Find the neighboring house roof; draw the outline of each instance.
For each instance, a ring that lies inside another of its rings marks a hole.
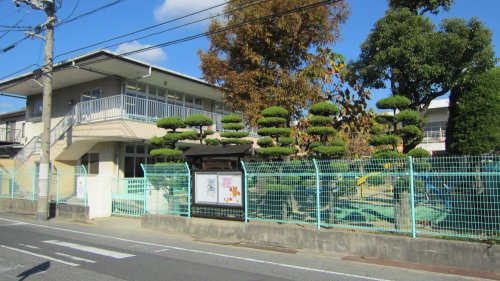
[[[26,108],[25,108],[18,110],[9,112],[1,113],[0,115],[0,119],[12,118],[13,117],[25,116],[26,112]]]
[[[142,82],[165,86],[167,82],[166,77],[188,81],[200,85],[218,89],[216,86],[200,79],[158,66],[152,65],[142,61],[128,57],[125,57],[107,50],[98,50],[81,56],[62,61],[54,65],[53,86],[54,90],[106,77],[118,77],[128,79],[141,79]],[[23,96],[28,96],[41,93],[41,70],[38,69],[31,72],[23,74],[19,76],[0,81],[0,91]]]

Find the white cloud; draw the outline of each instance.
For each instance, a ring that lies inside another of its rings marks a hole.
[[[159,64],[168,58],[166,53],[160,48],[156,48],[158,49],[154,49],[142,52],[131,54],[130,57],[147,62],[155,64]],[[152,45],[142,44],[136,40],[129,43],[124,43],[119,45],[115,52],[119,54],[127,53],[133,51],[153,46]]]
[[[167,20],[182,16],[202,10],[225,2],[225,0],[166,0],[159,6],[155,7],[154,14],[155,18],[158,22]],[[223,10],[224,6],[220,6],[209,10],[205,13],[196,15],[198,16],[186,18],[190,20],[190,21],[204,17],[210,14],[213,15],[220,13]]]

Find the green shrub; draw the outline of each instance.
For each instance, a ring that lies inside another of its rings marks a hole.
[[[346,157],[349,153],[348,149],[346,147],[336,146],[318,146],[312,149],[312,151],[316,153],[320,158],[325,159],[338,159]]]
[[[183,139],[185,139],[184,138],[186,134],[185,132],[171,132],[164,135],[163,139],[166,143],[171,144],[179,141]],[[190,130],[189,132],[191,132]]]
[[[309,123],[313,126],[327,126],[332,124],[333,122],[333,118],[329,116],[312,116],[308,119],[309,121]]]
[[[394,120],[397,122],[402,122],[405,124],[417,124],[420,122],[421,118],[420,114],[418,111],[412,110],[404,110],[398,113],[394,116]]]
[[[274,142],[272,138],[270,137],[262,137],[257,140],[257,144],[261,147],[269,147],[274,146]]]
[[[236,131],[232,132],[223,132],[219,135],[222,137],[227,138],[240,138],[247,137],[249,133],[247,132],[239,132]]]
[[[179,128],[183,128],[186,126],[184,122],[181,118],[177,117],[166,117],[157,120],[157,127],[159,127],[165,129],[169,129],[174,131]]]
[[[328,146],[345,146],[345,142],[341,139],[335,139],[331,141],[328,144]]]
[[[224,123],[239,123],[243,121],[243,118],[241,116],[234,114],[230,114],[223,117],[222,116],[221,122]]]
[[[196,140],[198,139],[198,133],[195,131],[191,130],[189,131],[185,131],[181,132],[182,137],[183,139]],[[168,135],[170,134],[165,134]]]
[[[403,135],[404,136],[414,138],[419,138],[423,137],[423,134],[419,127],[418,127],[414,125],[407,125],[403,127],[401,131]]]
[[[215,131],[211,130],[207,130],[203,131],[203,137],[205,138],[207,136],[215,134]]]
[[[397,136],[393,135],[377,135],[375,136],[371,136],[369,142],[370,144],[375,146],[384,145],[396,145],[401,142],[401,138]]]
[[[380,99],[376,104],[377,108],[382,109],[402,109],[406,108],[410,105],[411,101],[407,98],[403,96],[397,95],[391,97]]]
[[[288,112],[285,108],[277,106],[271,106],[273,107],[269,107],[261,111],[261,115],[265,117],[278,117],[287,118],[289,113]]]
[[[258,120],[257,123],[260,126],[271,127],[275,127],[286,123],[286,119],[281,117],[263,117]]]
[[[253,144],[253,141],[251,140],[234,138],[230,138],[228,139],[221,139],[220,142],[225,145],[233,144],[238,145],[249,144]]]
[[[289,146],[295,144],[295,138],[291,137],[280,137],[278,141],[279,141],[281,147],[282,146]]]
[[[326,101],[314,104],[310,107],[309,112],[315,115],[327,116],[334,115],[340,112],[340,109],[334,104],[330,102]]]
[[[418,160],[413,163],[413,167],[415,171],[420,172],[429,171],[432,169],[432,165],[430,162],[423,160]]]
[[[311,135],[334,135],[338,132],[333,128],[324,126],[326,127],[311,127],[307,128],[307,133]]]
[[[402,158],[406,156],[403,153],[396,151],[388,149],[383,149],[385,150],[379,150],[374,152],[372,156],[373,158],[380,159],[387,159]]]
[[[222,128],[226,130],[234,130],[236,131],[244,129],[244,125],[243,125],[239,123],[226,123],[222,125]]]
[[[195,114],[188,116],[184,121],[185,124],[189,126],[208,126],[213,124],[213,120],[208,117],[202,114]]]
[[[385,130],[382,126],[378,125],[373,125],[375,126],[372,126],[370,130],[370,134],[375,135],[379,135],[385,132]]]
[[[220,143],[222,142],[218,139],[214,138],[208,138],[203,141],[208,145],[214,145],[214,146],[222,144]]]
[[[154,145],[162,145],[164,141],[164,138],[162,137],[153,137],[149,139],[150,143]]]
[[[289,128],[278,128],[273,127],[269,128],[262,128],[258,129],[258,135],[265,136],[289,136],[291,133],[291,129]]]
[[[394,186],[394,192],[410,192],[410,181],[409,177],[402,177],[395,181]],[[414,191],[417,192],[421,192],[424,190],[425,186],[425,182],[421,180],[417,179],[414,179]]]
[[[413,157],[414,158],[428,158],[431,156],[430,152],[422,148],[417,148],[410,150],[408,153],[408,155]]]
[[[377,123],[386,124],[393,124],[394,122],[394,116],[382,114],[378,115],[376,115],[375,118],[374,118]]]
[[[183,153],[181,150],[175,149],[163,148],[159,148],[157,149],[152,149],[150,153],[151,156],[162,156],[168,158],[175,158],[180,157],[184,154]]]

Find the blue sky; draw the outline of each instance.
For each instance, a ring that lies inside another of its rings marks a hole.
[[[123,0],[108,8],[60,26],[56,30],[55,50],[56,62],[115,44],[119,45],[107,48],[113,51],[123,52],[144,46],[162,43],[200,33],[206,30],[209,21],[207,21],[139,40],[132,40],[137,37],[176,26],[181,22],[170,23],[142,33],[63,56],[57,56],[63,53],[152,25],[222,3],[222,0]],[[351,15],[342,29],[342,40],[332,47],[336,52],[341,53],[349,59],[354,59],[360,54],[359,46],[366,38],[376,20],[382,17],[387,7],[387,0],[347,0],[351,7]],[[196,52],[200,49],[207,50],[209,41],[204,38],[140,54],[138,58],[180,72],[201,78],[200,63]],[[484,22],[493,32],[493,43],[498,57],[500,53],[500,21],[497,14],[500,9],[500,0],[456,0],[450,11],[431,18],[438,24],[443,17],[460,17],[468,19],[474,16]],[[45,13],[23,5],[18,8],[9,0],[0,0],[0,51],[25,36],[21,31],[12,31],[6,34],[4,26],[12,26],[19,22],[18,27],[31,26],[44,22]],[[25,67],[31,66],[20,74],[36,68],[43,63],[43,45],[40,39],[29,39],[23,41],[10,51],[0,54],[0,79]],[[107,4],[115,2],[117,0],[63,0],[63,5],[58,11],[59,21],[77,16]],[[24,100],[0,96],[0,113],[12,111],[24,107]],[[372,101],[387,95],[387,90],[373,91]]]

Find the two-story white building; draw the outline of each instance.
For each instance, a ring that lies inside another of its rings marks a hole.
[[[425,121],[424,130],[424,137],[419,147],[423,148],[429,151],[434,155],[438,155],[445,152],[446,129],[449,113],[448,106],[449,108],[449,99],[438,99],[431,101],[427,111],[424,116]]]
[[[81,165],[85,166],[89,175],[89,184],[100,185],[107,178],[142,177],[141,163],[154,163],[155,159],[148,154],[152,147],[147,142],[151,137],[163,135],[165,130],[157,128],[155,123],[158,118],[169,116],[177,116],[184,118],[192,114],[204,114],[214,121],[213,130],[217,131],[221,129],[221,119],[226,112],[223,105],[221,92],[213,85],[203,80],[116,54],[105,50],[100,50],[58,63],[54,66],[51,132],[51,162],[60,169],[65,167],[69,169]],[[12,123],[0,133],[8,137],[22,129],[22,135],[17,141],[23,148],[14,156],[16,168],[33,167],[39,159],[40,146],[42,103],[42,79],[40,71],[34,71],[0,82],[0,91],[26,97],[26,113],[18,112],[24,119],[22,123]]]

